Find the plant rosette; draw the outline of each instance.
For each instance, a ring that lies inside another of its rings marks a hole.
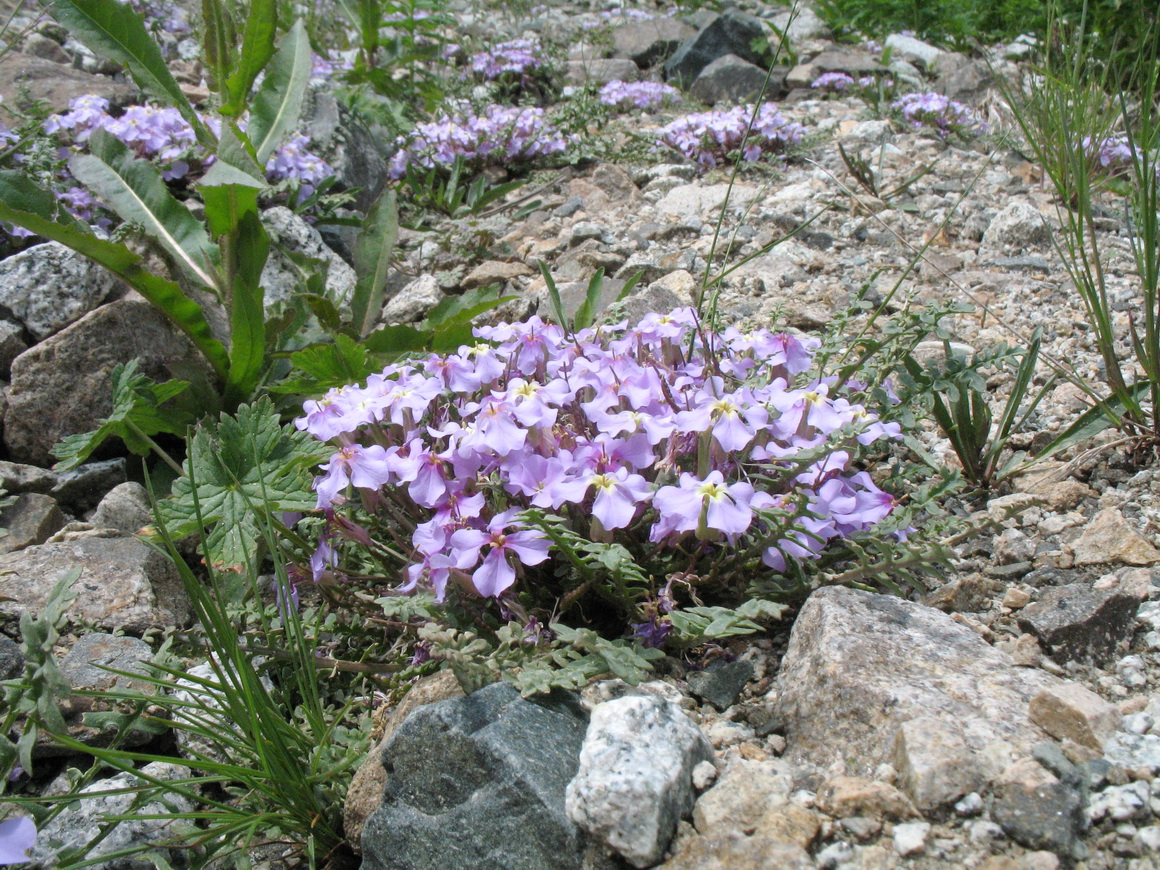
[[[831,544],[868,531],[890,514],[896,500],[856,466],[861,449],[881,439],[900,438],[900,429],[842,394],[858,387],[810,378],[813,343],[767,330],[712,332],[687,308],[664,315],[650,314],[631,330],[623,323],[571,334],[534,316],[526,323],[476,327],[479,345],[388,367],[364,384],[341,387],[307,403],[295,425],[336,448],[313,485],[327,523],[309,570],[316,581],[339,569],[339,539],[354,562],[393,550],[398,556],[399,593],[429,588],[439,601],[499,598],[510,613],[532,601],[551,602],[585,591],[566,579],[578,545],[607,545],[626,549],[650,587],[617,599],[629,618],[671,603],[674,578],[711,577],[740,586],[759,573],[780,575],[822,555]]]

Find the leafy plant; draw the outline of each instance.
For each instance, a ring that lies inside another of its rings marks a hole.
[[[485,174],[479,173],[468,183],[464,183],[465,162],[462,156],[457,156],[449,168],[439,167],[422,168],[415,164],[408,164],[404,180],[411,193],[411,202],[422,209],[435,211],[448,217],[457,218],[479,214],[523,185],[524,180],[516,180],[492,185]]]
[[[911,354],[906,357],[906,365],[915,390],[930,401],[934,418],[943,434],[950,442],[961,464],[966,479],[975,486],[986,490],[1000,482],[1021,466],[1026,458],[1018,454],[1000,465],[1003,453],[1012,435],[1020,431],[1055,382],[1050,378],[1028,402],[1029,392],[1039,356],[1041,336],[1037,331],[1015,370],[1013,383],[996,426],[992,426],[993,421],[985,386],[978,372],[980,366],[999,360],[1005,355],[1005,348],[970,361],[963,350],[944,340],[944,360],[929,361],[925,370]]]

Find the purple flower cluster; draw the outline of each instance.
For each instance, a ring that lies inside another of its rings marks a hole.
[[[458,157],[469,163],[485,163],[489,161],[526,161],[539,157],[565,152],[567,145],[560,131],[547,121],[543,110],[538,108],[521,108],[490,105],[483,115],[467,114],[445,115],[433,122],[419,124],[410,135],[398,137],[397,144],[399,149],[390,161],[390,176],[396,179],[402,177],[410,165],[427,168],[452,165]]]
[[[538,41],[527,39],[518,39],[496,45],[489,50],[474,54],[470,59],[470,65],[473,72],[489,82],[507,74],[523,75],[542,66],[542,50]]]
[[[855,79],[847,73],[841,72],[826,72],[821,75],[811,83],[810,88],[833,92],[839,92],[847,90],[855,84]]]
[[[952,133],[970,133],[986,131],[987,126],[972,109],[939,93],[933,92],[906,94],[891,104],[893,108],[900,111],[906,121],[916,128],[926,126],[933,127],[937,135],[944,140]]]
[[[115,136],[138,155],[159,165],[165,180],[177,180],[212,164],[213,158],[197,142],[193,129],[176,109],[145,105],[129,106],[119,117],[109,114],[109,102],[101,97],[90,94],[71,99],[68,113],[50,115],[44,126],[48,134],[66,134],[73,144],[84,145],[96,129],[103,129]],[[309,195],[315,184],[335,173],[328,164],[308,150],[309,141],[305,136],[295,135],[272,154],[265,167],[269,180],[294,179],[300,181],[303,195]],[[215,133],[220,134],[220,120],[209,115],[203,119]],[[245,127],[244,119],[239,126]]]
[[[705,168],[713,168],[720,162],[728,162],[740,159],[749,162],[755,161],[768,154],[782,154],[790,147],[801,142],[806,132],[802,125],[789,121],[779,113],[775,104],[766,102],[758,108],[755,116],[753,105],[737,106],[731,109],[691,114],[677,119],[658,131],[659,143],[672,147],[688,158],[695,160]]]
[[[341,52],[329,52],[326,57],[312,52],[312,64],[311,77],[312,81],[327,81],[333,78],[336,73],[352,70],[354,66],[353,61],[348,57],[344,57]]]
[[[812,347],[786,334],[707,331],[690,308],[649,315],[633,330],[622,323],[569,335],[533,316],[527,323],[476,328],[481,343],[449,355],[389,366],[364,384],[332,390],[322,400],[306,402],[297,427],[338,448],[315,481],[318,507],[339,524],[335,510],[354,497],[356,505],[401,504],[408,516],[425,517],[414,529],[404,591],[425,583],[444,601],[450,583],[481,596],[500,596],[528,568],[549,559],[553,543],[520,516],[531,507],[560,516],[597,541],[634,533],[659,552],[670,552],[691,542],[708,553],[726,547],[751,547],[774,572],[784,572],[788,559],[815,559],[830,541],[866,530],[890,514],[895,500],[852,466],[858,446],[901,435],[898,424],[887,423],[841,395],[832,379],[800,381],[811,365]],[[333,550],[325,539],[314,559],[316,576],[334,565]],[[794,526],[772,524],[777,514],[793,516]]]
[[[628,82],[613,80],[604,85],[599,92],[599,99],[603,104],[622,109],[636,108],[644,110],[650,110],[658,108],[666,102],[674,102],[681,99],[679,90],[669,85],[653,82]]]
[[[1092,137],[1083,137],[1081,144],[1084,152],[1105,169],[1112,169],[1130,166],[1132,159],[1132,152],[1127,135],[1113,135],[1093,143]]]

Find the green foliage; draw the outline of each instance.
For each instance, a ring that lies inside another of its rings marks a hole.
[[[418,630],[420,638],[434,648],[455,674],[465,692],[472,692],[490,683],[502,680],[512,683],[525,696],[547,692],[555,688],[578,689],[601,677],[617,677],[633,685],[642,681],[651,673],[652,662],[664,656],[660,650],[642,648],[631,641],[606,639],[595,631],[554,623],[538,636],[530,636],[519,622],[510,622],[494,632],[494,640],[489,641],[469,630],[459,630],[432,623]]]
[[[234,417],[223,415],[218,423],[205,423],[197,429],[190,440],[182,477],[174,482],[171,497],[159,507],[171,535],[182,537],[208,529],[203,540],[207,561],[216,568],[237,571],[249,565],[259,551],[264,531],[280,512],[312,510],[315,505],[310,468],[325,456],[317,441],[291,427],[282,425],[272,402],[265,397],[250,405],[241,406]]]
[[[161,406],[187,389],[190,385],[187,381],[170,380],[159,385],[138,372],[138,360],[132,360],[127,364],[115,366],[112,374],[113,388],[113,410],[96,431],[69,436],[54,448],[54,454],[58,459],[57,470],[67,470],[81,464],[109,437],[118,437],[134,454],[147,455],[152,449],[161,452],[151,436],[163,433],[183,436],[192,419],[191,415],[175,410],[163,410]]]
[[[1006,347],[968,361],[965,353],[944,339],[944,361],[929,360],[925,368],[910,354],[904,360],[911,380],[908,386],[918,392],[921,400],[929,400],[933,416],[944,436],[950,440],[968,481],[976,487],[987,489],[1002,481],[1022,465],[1025,457],[1016,455],[1000,466],[1000,460],[1011,436],[1021,430],[1042,399],[1056,382],[1051,378],[1031,397],[1029,393],[1039,355],[1041,336],[1038,330],[1015,369],[1013,383],[996,427],[992,431],[992,414],[987,400],[986,387],[978,371],[980,367],[1002,361],[1008,354]]]
[[[668,613],[667,617],[673,628],[672,640],[681,646],[691,647],[735,637],[748,635],[766,629],[758,621],[773,622],[783,619],[789,609],[787,605],[763,599],[752,598],[735,608],[715,606],[699,606],[675,609]]]
[[[462,157],[456,157],[450,167],[434,166],[426,169],[414,163],[408,164],[404,180],[410,194],[409,199],[413,205],[427,211],[434,211],[451,218],[459,218],[478,215],[524,185],[524,180],[516,180],[492,185],[485,174],[480,173],[468,183],[464,183],[465,164]]]
[[[546,286],[553,319],[572,335],[595,324],[603,288],[605,274],[603,268],[599,268],[590,280],[583,299],[570,317],[567,311],[559,290],[545,263],[540,262],[540,270]],[[643,276],[644,272],[638,272],[629,279],[613,301],[618,303],[628,297]]]

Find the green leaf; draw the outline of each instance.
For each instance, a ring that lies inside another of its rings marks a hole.
[[[306,378],[279,385],[279,391],[284,387],[294,387],[289,392],[310,393],[320,393],[332,388],[363,381],[381,367],[363,346],[347,336],[338,333],[333,343],[306,348],[291,355],[291,360],[296,369],[306,374]]]
[[[363,342],[364,346],[373,353],[386,354],[400,354],[427,350],[432,338],[432,332],[428,329],[402,324],[381,327],[366,337]]]
[[[170,72],[159,47],[149,34],[142,18],[129,4],[111,0],[60,0],[52,5],[52,14],[67,31],[94,52],[125,66],[139,87],[161,101],[178,109],[197,134],[198,141],[212,149],[215,139],[191,104]]]
[[[231,330],[230,368],[225,387],[225,399],[227,407],[250,398],[260,379],[265,362],[266,336],[264,297],[260,276],[269,251],[269,240],[256,209],[245,212],[236,231],[230,239],[230,252],[234,257],[232,306],[230,311]]]
[[[59,470],[66,470],[82,463],[109,437],[119,437],[130,450],[139,455],[147,455],[153,447],[149,437],[161,433],[184,435],[192,419],[187,413],[159,407],[189,387],[189,382],[177,380],[155,383],[138,371],[138,360],[133,360],[127,364],[117,366],[112,372],[113,392],[113,410],[95,431],[69,436],[53,448],[53,454],[60,460],[55,467]]]
[[[156,167],[135,155],[115,137],[103,130],[96,130],[90,138],[90,153],[75,155],[69,164],[70,171],[99,199],[114,209],[123,220],[139,225],[167,251],[197,282],[207,287],[220,290],[216,272],[218,249],[210,240],[205,228],[188,209],[173,197]]]
[[[493,290],[487,287],[479,287],[465,292],[458,296],[446,295],[428,312],[427,321],[434,327],[438,329],[468,324],[479,315],[495,309],[517,297],[495,295]]]
[[[306,92],[308,88],[312,62],[309,41],[302,21],[298,20],[284,37],[266,72],[265,78],[253,102],[248,130],[258,163],[263,166],[276,147],[298,122]]]
[[[229,366],[227,353],[223,345],[214,337],[200,305],[186,296],[175,283],[151,274],[141,266],[141,258],[123,246],[96,237],[85,227],[65,212],[58,211],[52,194],[38,187],[23,173],[0,170],[0,219],[25,228],[39,235],[65,245],[103,266],[130,285],[162,312],[185,333],[211,364],[218,376],[224,378]]]
[[[237,42],[237,33],[233,18],[228,8],[219,0],[202,0],[203,55],[211,74],[211,87],[220,92],[223,100],[229,100],[231,95],[227,92],[227,80],[230,70],[233,68]]]
[[[584,301],[576,312],[573,321],[573,329],[577,331],[590,327],[595,318],[596,308],[603,288],[604,270],[602,266],[594,274],[588,285]]]
[[[252,85],[273,55],[277,30],[278,0],[250,0],[242,41],[242,46],[237,65],[227,80],[226,90],[230,100],[219,109],[223,115],[237,117],[245,110]]]
[[[395,190],[386,190],[371,208],[355,241],[354,256],[354,265],[358,280],[352,301],[353,325],[359,336],[368,335],[382,308],[391,261],[398,234],[398,210]]]
[[[236,416],[223,415],[218,423],[202,425],[190,440],[189,453],[184,466],[186,475],[174,482],[171,497],[159,506],[170,535],[181,537],[199,531],[199,514],[209,528],[204,541],[208,558],[212,565],[235,571],[251,563],[262,535],[262,521],[276,512],[313,510],[317,501],[311,489],[314,468],[330,449],[300,430],[282,426],[275,405],[265,397],[252,404],[239,406]],[[196,504],[194,489],[189,481],[196,481]]]

